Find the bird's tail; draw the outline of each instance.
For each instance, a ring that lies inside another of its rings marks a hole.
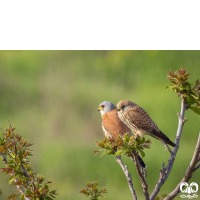
[[[171,145],[173,147],[177,146],[163,133],[163,132],[159,130],[155,130],[155,129],[150,133],[148,133],[148,134],[157,139],[160,140],[162,139],[165,143]]]
[[[173,147],[177,146],[161,131],[162,133],[162,140],[167,144],[171,145]]]
[[[142,168],[146,168],[147,166],[146,165],[140,156],[137,154],[137,159],[139,163]],[[134,157],[132,154],[131,158],[135,163]]]
[[[145,178],[147,175],[147,173],[145,168],[148,167],[146,165],[140,156],[137,154],[137,159],[139,163],[139,167],[141,172],[144,176]],[[130,158],[135,162],[135,160],[133,154]]]
[[[165,140],[165,142],[173,147],[177,146],[174,144],[176,143],[174,143],[168,138],[169,139]]]
[[[138,159],[140,165],[144,168],[146,168],[146,165],[142,159],[139,155],[137,155],[137,159]]]

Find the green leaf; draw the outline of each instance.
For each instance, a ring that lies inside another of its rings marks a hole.
[[[195,99],[198,100],[199,97],[194,95],[190,95]]]
[[[188,84],[187,86],[186,84],[185,89],[189,91],[191,88]]]
[[[26,191],[26,194],[32,194],[32,193],[28,188]]]
[[[198,78],[195,82],[195,86],[198,86],[199,84],[199,80]]]
[[[145,154],[141,149],[138,149],[141,154],[142,158],[146,155]]]
[[[190,96],[189,97],[187,100],[186,104],[189,106],[192,104],[193,104],[194,98]]]
[[[24,195],[23,193],[20,197],[20,200],[24,200]]]
[[[109,155],[111,154],[114,154],[113,150],[109,150],[105,153]]]
[[[123,151],[121,150],[120,150],[116,152],[115,155],[115,156],[119,156],[122,155]]]
[[[46,197],[45,198],[45,199],[50,200],[54,200],[54,199],[48,196]]]
[[[141,143],[144,143],[145,142],[145,138],[143,137],[142,136]]]
[[[107,153],[104,151],[103,152],[100,157],[100,158],[105,154]]]
[[[182,86],[178,88],[180,89],[178,90],[182,91],[186,90],[185,87]]]
[[[15,177],[11,177],[9,180],[9,185],[11,186],[14,181]]]
[[[128,134],[125,134],[124,139],[124,143],[127,143],[129,140],[130,139]]]
[[[191,111],[192,110],[199,115],[200,115],[200,108],[195,108],[197,107],[190,106]]]
[[[49,195],[53,198],[55,198],[55,196],[51,194]]]

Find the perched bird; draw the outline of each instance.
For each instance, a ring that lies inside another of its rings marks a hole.
[[[103,101],[99,106],[98,111],[100,111],[102,118],[102,127],[104,135],[109,139],[113,138],[117,138],[119,135],[124,136],[127,132],[131,137],[131,132],[129,128],[120,120],[118,116],[117,109],[114,104],[108,101]],[[138,155],[137,157],[140,164],[144,169],[146,166],[141,157]]]
[[[167,144],[171,145],[172,147],[176,146],[158,127],[148,114],[143,108],[132,102],[128,100],[120,100],[117,105],[117,109],[118,115],[121,121],[125,123],[133,132],[136,135],[138,135],[142,137],[145,135],[149,135],[161,141],[162,143],[172,155],[174,154],[168,146]]]
[[[109,139],[112,138],[117,138],[118,136],[119,135],[124,136],[127,132],[131,137],[131,132],[129,128],[120,120],[117,113],[117,109],[113,103],[107,101],[103,101],[99,106],[98,111],[100,111],[102,118],[102,127],[104,135]]]

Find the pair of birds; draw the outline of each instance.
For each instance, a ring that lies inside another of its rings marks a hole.
[[[104,134],[107,138],[117,138],[119,134],[120,135],[123,136],[127,133],[131,134],[131,129],[135,135],[138,135],[142,137],[145,135],[149,135],[161,141],[161,142],[172,155],[173,155],[173,153],[167,144],[168,144],[174,147],[175,145],[158,127],[148,114],[143,108],[132,102],[128,100],[122,100],[118,102],[117,107],[112,103],[108,101],[106,101],[102,102],[99,106],[98,111],[100,111],[102,118],[102,127]],[[139,156],[138,155],[138,159],[142,167],[145,167],[145,165]]]

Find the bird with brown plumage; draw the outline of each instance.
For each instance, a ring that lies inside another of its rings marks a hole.
[[[99,106],[98,111],[100,111],[102,118],[102,127],[104,135],[109,139],[115,139],[120,135],[123,137],[127,132],[131,137],[131,132],[129,128],[120,120],[118,116],[117,109],[114,104],[108,101],[103,101]],[[146,166],[142,159],[138,154],[137,157],[137,158],[140,164],[144,169]]]
[[[118,116],[123,123],[127,125],[127,127],[131,129],[135,135],[138,135],[142,137],[145,135],[149,135],[161,141],[161,142],[172,155],[174,154],[167,144],[168,144],[174,147],[176,146],[158,127],[156,124],[144,109],[136,104],[128,100],[122,100],[118,102],[117,106],[117,110]]]

